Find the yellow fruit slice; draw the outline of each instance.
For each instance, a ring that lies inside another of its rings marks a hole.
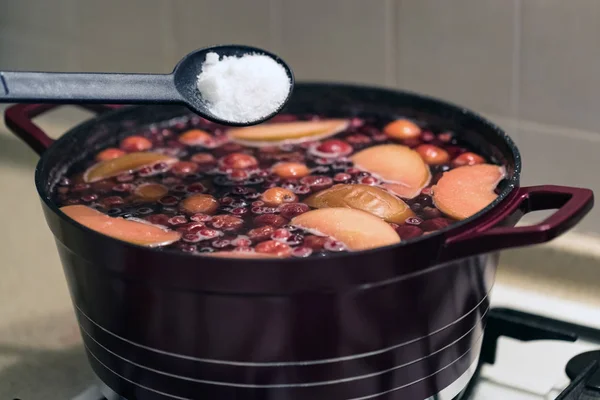
[[[357,251],[395,244],[400,242],[400,238],[394,229],[388,224],[379,218],[371,214],[364,211],[348,208],[321,208],[323,209],[312,210],[295,217],[291,220],[291,224],[302,228],[317,234],[329,236],[342,243],[350,250]]]
[[[152,247],[156,247],[168,245],[175,242],[180,239],[180,233],[175,231],[166,230],[147,223],[111,217],[101,213],[89,207],[81,205],[62,206],[61,211],[77,222],[95,231],[108,236],[131,243],[143,246]]]
[[[405,202],[386,191],[380,188],[372,186],[359,184],[349,184],[347,185],[337,185],[317,193],[307,198],[304,202],[313,208],[344,207],[366,211],[389,222],[403,224],[407,218],[416,216]]]
[[[459,167],[444,173],[436,185],[433,186],[433,200],[437,208],[445,214],[455,219],[461,220],[469,217],[480,211],[496,199],[498,195],[494,191],[499,182],[506,176],[506,172],[504,168],[496,165],[486,164]]]
[[[391,144],[386,144],[368,148],[353,155],[351,159],[354,163],[355,167],[371,173],[385,182],[382,186],[398,196],[409,199],[417,196],[423,188],[429,184],[431,178],[431,174],[429,168],[418,153],[406,146]]]
[[[311,140],[317,140],[334,135],[344,130],[348,127],[349,121],[342,119],[328,119],[330,120],[312,121],[304,121],[263,124],[255,126],[240,128],[235,128],[228,130],[228,135],[232,140],[245,145],[255,147],[288,143],[298,143]]]
[[[83,179],[86,183],[90,183],[119,175],[123,173],[130,172],[162,162],[170,165],[178,161],[176,158],[170,157],[162,154],[151,152],[137,152],[127,154],[118,158],[99,162],[90,167],[83,175]]]

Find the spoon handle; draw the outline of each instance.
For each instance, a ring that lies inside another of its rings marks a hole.
[[[123,104],[136,103],[140,104],[165,103],[182,103],[183,99],[175,87],[173,75],[151,74],[84,73],[25,72],[15,71],[0,72],[0,103],[20,102],[29,103],[104,103]]]

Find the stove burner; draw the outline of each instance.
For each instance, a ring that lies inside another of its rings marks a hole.
[[[574,357],[568,362],[565,370],[568,377],[572,380],[583,373],[587,368],[595,362],[600,363],[600,351],[590,351],[578,355]],[[600,390],[600,370],[589,377],[586,382],[586,386],[590,389]]]

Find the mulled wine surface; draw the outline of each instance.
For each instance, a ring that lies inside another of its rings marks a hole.
[[[494,164],[459,140],[460,133],[431,128],[421,122],[404,119],[336,119],[315,115],[304,116],[280,115],[266,123],[253,127],[229,129],[196,117],[154,125],[122,137],[117,147],[105,148],[69,169],[54,188],[54,200],[69,217],[98,232],[139,245],[189,253],[228,257],[313,257],[391,245],[430,233],[477,213],[497,197],[496,186],[505,176],[504,168]]]

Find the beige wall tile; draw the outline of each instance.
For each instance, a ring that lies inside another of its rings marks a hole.
[[[600,81],[598,77],[600,69],[600,50],[598,50],[598,40],[600,36],[600,2],[593,0],[525,0],[523,4],[521,59],[520,117],[527,120],[596,131],[600,131]]]
[[[518,17],[517,0],[401,0],[397,20],[398,50],[398,81],[400,87],[440,97],[480,111],[511,117],[515,109],[512,105],[515,82],[515,28]]]
[[[72,2],[77,0],[52,0],[48,1],[30,0],[10,0],[0,2],[0,26],[7,28],[16,28],[24,32],[28,31],[41,35],[49,33],[53,34],[58,33],[66,37],[71,34],[70,29],[72,22]]]
[[[271,48],[270,31],[270,0],[254,0],[250,1],[230,0],[172,0],[173,16],[174,48],[178,58],[195,49],[216,44],[234,43],[252,45],[267,49]]]
[[[531,185],[554,184],[589,188],[594,190],[596,194],[600,193],[600,156],[600,136],[578,132],[555,129],[550,130],[545,127],[541,127],[536,124],[527,124],[521,123],[519,127],[519,133],[516,139],[523,161],[522,186]],[[600,208],[596,207],[590,214],[576,229],[586,232],[600,233]]]
[[[22,35],[17,30],[9,31],[0,28],[0,69],[7,70],[23,70],[62,71],[77,70],[77,53],[76,49],[58,41],[49,39],[45,36],[39,36],[30,34]]]
[[[298,79],[309,80],[313,79],[324,80],[357,82],[381,85],[394,83],[386,79],[386,65],[389,61],[388,31],[386,27],[386,13],[392,3],[387,1],[343,0],[330,0],[326,1],[314,0],[282,0],[282,45],[281,54],[292,67]]]

